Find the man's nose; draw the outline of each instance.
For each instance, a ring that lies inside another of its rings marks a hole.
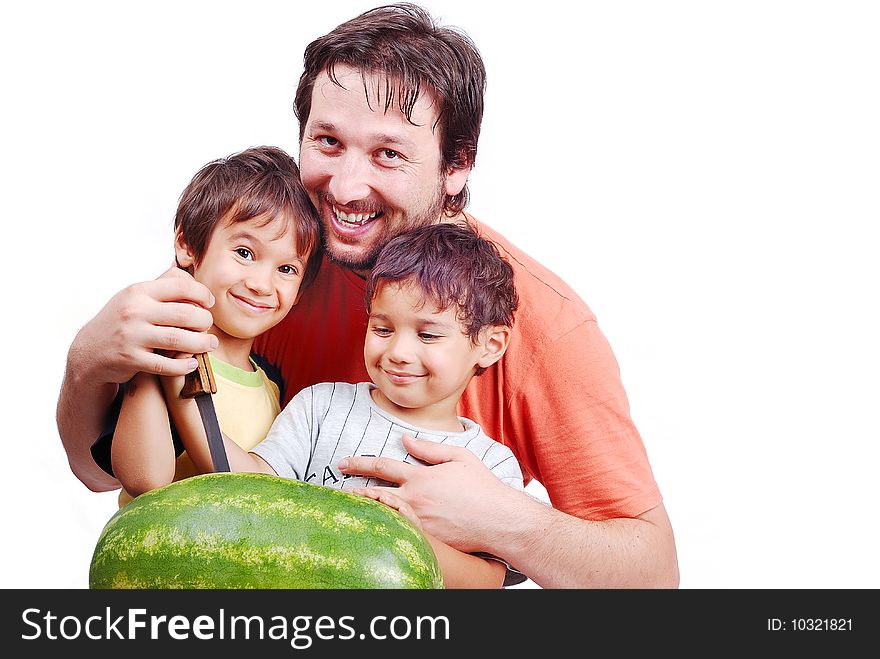
[[[371,190],[371,166],[367,157],[363,154],[349,152],[337,158],[335,171],[331,172],[331,177],[328,187],[330,193],[337,203],[343,205],[369,197]]]

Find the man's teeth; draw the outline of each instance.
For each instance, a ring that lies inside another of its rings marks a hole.
[[[351,213],[348,214],[341,212],[334,207],[333,211],[338,221],[345,224],[357,226],[361,226],[367,222],[376,218],[380,214],[379,210],[368,214],[361,213],[357,214]]]

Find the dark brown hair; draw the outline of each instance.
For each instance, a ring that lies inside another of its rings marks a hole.
[[[385,112],[393,102],[409,120],[420,93],[427,88],[435,94],[438,102],[442,170],[459,169],[474,165],[483,112],[483,99],[486,83],[485,68],[478,50],[469,37],[457,28],[438,26],[427,11],[412,3],[399,3],[371,9],[348,21],[308,45],[304,54],[304,70],[299,81],[293,108],[299,121],[301,141],[310,112],[312,93],[316,78],[324,72],[335,82],[334,67],[339,64],[355,67],[364,75],[379,74],[386,77]],[[465,208],[469,199],[466,184],[461,192],[445,199],[444,210],[452,215]],[[371,97],[365,86],[368,104]]]
[[[512,326],[518,302],[512,267],[500,253],[494,243],[479,236],[472,228],[453,223],[440,223],[410,230],[394,238],[385,245],[367,279],[366,288],[366,305],[369,313],[374,298],[380,286],[387,283],[412,283],[419,287],[425,296],[423,300],[433,302],[441,311],[455,306],[458,318],[472,342],[476,342],[482,329],[492,326]]]
[[[266,215],[267,223],[279,218],[283,219],[294,229],[297,248],[301,255],[310,253],[303,277],[303,287],[314,279],[321,262],[320,221],[301,183],[299,169],[291,156],[279,148],[260,145],[208,163],[197,172],[181,195],[175,217],[174,227],[192,251],[197,263],[204,256],[211,236],[221,220],[225,218],[231,224]]]

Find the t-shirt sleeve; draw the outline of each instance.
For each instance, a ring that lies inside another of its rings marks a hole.
[[[112,467],[111,454],[112,441],[119,415],[124,394],[125,384],[118,386],[117,394],[113,401],[105,419],[104,425],[101,433],[92,445],[90,450],[93,458],[97,465],[110,475],[115,477]]]
[[[519,464],[516,458],[510,449],[502,444],[493,441],[492,445],[482,458],[482,462],[486,465],[495,476],[504,483],[520,491],[524,489],[524,482],[522,472]]]
[[[620,516],[638,515],[659,504],[661,499],[641,437],[631,419],[628,400],[622,384],[618,364],[606,339],[592,319],[580,324],[542,349],[521,372],[523,376],[510,400],[509,429],[512,437],[529,456],[534,475],[546,489],[555,508],[583,518],[600,520]]]
[[[528,577],[504,560],[492,554],[484,552],[474,552],[473,555],[489,560],[502,563],[506,569],[503,587],[507,587],[520,584],[526,581]]]
[[[265,438],[250,451],[258,455],[274,469],[277,475],[294,480],[304,480],[311,456],[312,439],[317,430],[313,420],[319,418],[314,412],[315,397],[313,387],[309,387],[299,392],[285,407],[275,419]]]
[[[126,384],[121,384],[107,414],[102,432],[92,445],[90,451],[95,462],[108,474],[115,477],[112,467],[111,451],[112,443],[124,396]],[[171,424],[171,433],[176,456],[180,456],[184,450],[182,441],[172,421]]]

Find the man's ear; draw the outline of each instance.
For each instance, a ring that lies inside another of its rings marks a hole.
[[[482,344],[483,350],[482,355],[476,365],[483,368],[487,368],[499,360],[504,354],[509,344],[511,328],[504,326],[491,326],[485,330],[482,339]]]
[[[185,241],[181,232],[177,231],[175,235],[175,255],[178,266],[189,271],[195,264],[195,257],[193,252],[189,245]]]
[[[446,177],[444,185],[444,191],[447,196],[454,196],[460,193],[466,184],[473,165],[469,164],[460,168],[449,168],[446,173]]]

